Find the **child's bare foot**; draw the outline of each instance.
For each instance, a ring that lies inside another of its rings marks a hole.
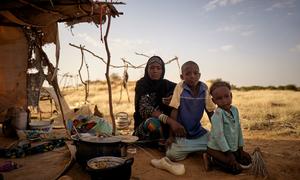
[[[211,165],[210,156],[208,153],[203,153],[203,159],[205,171],[211,171],[212,169]]]

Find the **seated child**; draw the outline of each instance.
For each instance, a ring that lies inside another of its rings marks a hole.
[[[210,119],[213,113],[215,106],[211,99],[209,95],[207,86],[204,82],[200,81],[200,73],[198,65],[193,61],[188,61],[182,65],[181,72],[182,70],[181,78],[183,81],[177,84],[175,88],[174,93],[170,105],[173,109],[171,113],[171,118],[176,121],[180,123],[184,128],[184,132],[180,133],[171,133],[167,143],[170,145],[166,153],[166,155],[170,160],[175,161],[179,161],[185,159],[187,155],[193,152],[202,151],[206,151],[207,147],[208,135],[207,131],[202,125],[200,121],[205,111]]]
[[[209,170],[211,164],[217,165],[223,170],[232,174],[239,174],[242,170],[241,165],[249,165],[251,162],[251,158],[249,154],[243,150],[244,143],[243,138],[240,122],[238,109],[232,105],[232,98],[231,87],[229,83],[222,81],[216,81],[211,85],[210,89],[210,93],[212,97],[213,102],[218,106],[211,118],[211,122],[212,126],[208,142],[207,153],[208,154],[204,154],[204,158],[205,166],[206,170]]]

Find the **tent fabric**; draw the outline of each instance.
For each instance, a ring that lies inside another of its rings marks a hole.
[[[27,60],[28,47],[27,41],[23,33],[21,28],[15,28],[0,26],[0,79],[0,112],[13,106],[18,107],[27,107],[26,77],[27,65],[27,61],[24,60],[24,56]]]
[[[56,108],[57,107],[59,107],[59,104],[57,96],[53,87],[42,87],[42,89],[46,91],[50,96],[54,100]],[[71,111],[70,107],[69,106],[65,100],[64,97],[59,98],[61,99],[61,101],[62,107],[64,112],[67,113]]]
[[[43,66],[48,67],[48,73],[45,77],[49,84],[53,86],[60,96],[60,93],[57,81],[57,76],[59,52],[59,42],[58,27],[57,23],[64,22],[71,27],[75,24],[83,22],[87,23],[94,22],[96,25],[105,23],[107,14],[115,17],[123,14],[117,11],[113,4],[125,4],[121,2],[100,2],[89,0],[66,0],[62,1],[56,0],[52,1],[46,0],[6,0],[0,2],[0,122],[2,122],[4,111],[11,107],[23,107],[25,110],[29,104],[36,105],[36,97],[40,95],[35,92],[36,96],[33,101],[28,104],[27,98],[28,96],[28,89],[33,88],[27,80],[27,70],[31,64],[29,62],[33,57],[31,56],[34,48],[35,54],[40,58],[36,58],[37,61],[43,61]],[[45,43],[54,43],[56,46],[56,63],[54,67],[50,62],[42,47]],[[28,36],[27,32],[32,33],[42,34],[42,36]]]
[[[45,76],[48,81],[55,89],[58,95],[59,91],[56,74],[57,65],[54,67],[42,50],[42,46],[47,43],[55,43],[57,47],[56,63],[58,63],[59,38],[57,27],[57,22],[64,22],[71,27],[75,24],[83,22],[99,24],[105,23],[106,15],[110,15],[116,18],[120,13],[114,8],[113,3],[105,2],[97,2],[90,0],[66,0],[62,1],[58,0],[6,0],[0,2],[0,115],[6,110],[11,107],[22,107],[27,110],[27,91],[28,87],[27,74],[29,64],[33,50],[41,50],[33,52],[40,57],[35,59],[42,61],[43,65],[48,67],[48,74]],[[57,179],[70,164],[72,159],[72,155],[66,146],[49,152],[24,157],[24,158],[13,159],[17,164],[22,165],[22,167],[7,173],[3,173],[4,179],[20,179],[24,180],[28,179]],[[25,32],[28,28],[44,35],[40,38],[34,38],[35,42],[34,47]],[[73,112],[69,111],[64,115],[70,117],[82,111]],[[7,138],[0,137],[1,146]],[[8,159],[0,159],[1,164]],[[64,105],[61,109],[69,108]],[[51,76],[50,81],[48,76]]]

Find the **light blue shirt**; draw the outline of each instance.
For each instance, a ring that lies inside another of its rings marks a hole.
[[[239,146],[240,147],[244,145],[244,144],[242,132],[239,117],[239,113],[237,108],[233,106],[230,108],[231,114],[224,110],[218,107],[212,117],[211,120],[212,125],[210,134],[208,142],[208,147],[212,149],[217,150],[224,152],[229,151],[237,151]]]

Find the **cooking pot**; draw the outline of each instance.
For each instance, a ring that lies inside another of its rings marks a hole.
[[[123,159],[118,157],[108,156],[101,156],[103,157],[98,157],[90,159],[87,163],[87,171],[90,175],[92,180],[103,180],[112,179],[112,180],[116,179],[116,180],[120,179],[125,180],[129,180],[131,176],[131,167],[133,163],[134,159],[132,158],[127,159]]]
[[[81,136],[76,135],[72,135],[71,137],[76,147],[76,152],[75,157],[76,155],[76,161],[81,165],[85,166],[87,161],[93,158],[101,156],[112,156],[121,157],[122,153],[122,150],[125,146],[126,148],[125,143],[121,142],[121,139],[114,136],[109,137],[87,136],[83,136],[79,134]]]

